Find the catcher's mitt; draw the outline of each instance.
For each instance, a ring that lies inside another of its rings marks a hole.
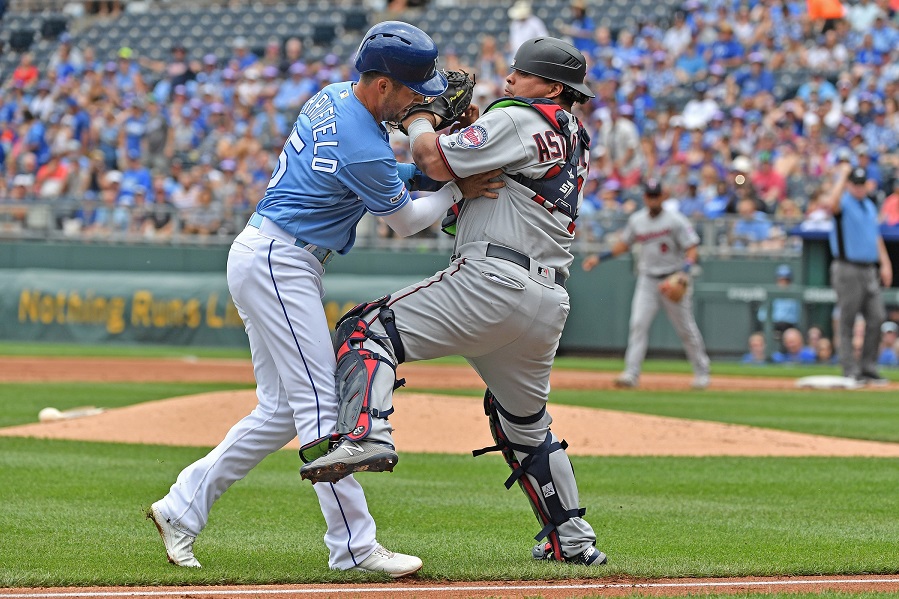
[[[475,82],[475,77],[462,70],[455,71],[441,70],[449,83],[445,92],[428,102],[415,105],[409,109],[407,116],[420,112],[430,112],[437,116],[437,122],[434,128],[436,132],[451,125],[461,116],[471,103]],[[400,128],[402,132],[406,133],[405,129],[401,124]]]
[[[686,292],[689,282],[689,278],[687,274],[683,272],[677,272],[666,277],[663,281],[659,283],[659,290],[665,297],[674,302],[679,302]]]

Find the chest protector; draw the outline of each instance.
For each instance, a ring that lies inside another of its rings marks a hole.
[[[571,220],[568,226],[569,233],[573,233],[578,213],[578,197],[584,182],[583,177],[578,177],[578,166],[580,158],[588,149],[590,141],[588,134],[578,121],[574,145],[569,132],[570,121],[565,111],[557,104],[548,99],[515,97],[500,99],[489,105],[485,112],[498,108],[513,106],[529,107],[537,111],[547,122],[554,131],[562,136],[565,141],[565,162],[561,166],[553,165],[542,178],[531,178],[522,174],[508,175],[511,179],[535,192],[532,199],[551,212],[559,211]],[[460,202],[451,207],[441,224],[443,231],[454,236],[456,221],[463,202]]]

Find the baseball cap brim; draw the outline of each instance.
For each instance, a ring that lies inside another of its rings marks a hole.
[[[413,91],[426,97],[433,97],[441,95],[448,88],[448,81],[441,71],[437,70],[433,76],[425,81],[415,82],[399,80],[401,83]]]

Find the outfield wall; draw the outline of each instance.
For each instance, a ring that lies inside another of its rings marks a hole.
[[[227,247],[188,247],[120,246],[52,243],[0,243],[0,338],[7,340],[100,343],[157,343],[212,346],[246,346],[246,339],[228,293],[225,277]],[[828,287],[795,285],[787,289],[773,286],[775,268],[782,263],[790,263],[799,280],[806,280],[801,259],[740,258],[704,260],[695,291],[696,318],[711,354],[724,356],[744,353],[748,335],[760,324],[752,318],[758,307],[779,296],[795,297],[804,303],[803,325],[820,324],[829,329],[829,315],[834,296]],[[579,269],[579,256],[568,284],[572,308],[560,348],[562,352],[622,352],[626,345],[629,312],[634,283],[631,259],[621,258],[607,262],[588,274]],[[396,252],[355,249],[350,255],[334,259],[327,267],[325,305],[331,324],[348,307],[420,280],[446,265],[446,255],[430,252]],[[681,353],[679,340],[665,317],[660,315],[651,329],[650,347],[655,354]],[[899,304],[899,289],[886,290],[886,302]]]

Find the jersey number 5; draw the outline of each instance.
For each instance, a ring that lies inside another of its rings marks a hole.
[[[283,149],[278,158],[278,166],[273,174],[266,189],[276,186],[287,171],[288,159],[291,154],[298,156],[304,149],[306,145],[300,137],[297,131],[296,126],[285,143]],[[336,172],[338,163],[337,159],[325,158],[313,155],[318,153],[319,146],[337,146],[337,141],[316,141],[314,144],[312,161],[310,166],[313,171],[323,172],[331,174]],[[313,131],[313,135],[317,134],[318,129]]]
[[[267,187],[269,189],[275,186],[281,179],[286,172],[288,160],[288,148],[292,148],[294,153],[297,155],[305,148],[305,144],[300,137],[295,126],[291,134],[288,138],[278,158],[278,167],[274,172]]]

